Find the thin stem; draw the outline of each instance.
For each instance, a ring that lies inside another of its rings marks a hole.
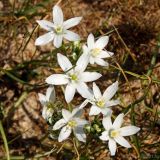
[[[10,157],[8,144],[4,130],[3,125],[1,120],[0,123],[0,130],[4,144],[5,147],[7,160],[10,160]]]

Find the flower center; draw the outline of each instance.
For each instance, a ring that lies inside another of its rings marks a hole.
[[[119,136],[120,132],[116,130],[112,129],[109,131],[109,136],[112,138],[117,138],[115,137]]]
[[[75,74],[71,74],[69,75],[71,80],[74,81],[78,81],[78,76]]]
[[[93,57],[95,57],[99,55],[101,50],[98,48],[94,48],[96,49],[92,49],[91,52],[90,52]]]
[[[68,126],[72,128],[74,128],[77,124],[77,122],[73,120],[71,120],[68,122]]]
[[[62,34],[63,32],[63,28],[61,26],[57,26],[55,29],[55,33],[58,34]]]
[[[100,100],[96,102],[96,104],[99,108],[103,108],[105,104],[105,101],[104,100]]]
[[[47,109],[53,109],[53,104],[51,102],[47,102],[47,106],[46,104]]]

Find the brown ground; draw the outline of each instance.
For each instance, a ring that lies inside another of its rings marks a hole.
[[[83,21],[75,30],[85,39],[90,32],[94,33],[97,37],[112,31],[110,35],[110,41],[106,49],[115,53],[114,58],[110,60],[111,65],[110,70],[104,71],[104,75],[98,83],[103,89],[107,86],[118,76],[120,83],[119,95],[121,99],[121,105],[115,109],[115,116],[130,104],[144,95],[147,90],[147,94],[141,102],[135,105],[135,121],[137,126],[141,127],[141,131],[138,135],[139,142],[141,143],[140,151],[144,159],[160,159],[160,139],[159,135],[160,125],[160,82],[149,81],[145,81],[130,75],[126,74],[129,81],[129,87],[122,73],[121,74],[112,66],[117,66],[115,61],[119,63],[123,69],[143,76],[148,79],[154,78],[160,80],[160,49],[157,49],[158,36],[160,36],[160,0],[70,0],[62,1],[60,4],[65,14],[66,19],[73,16],[83,16]],[[55,152],[43,159],[72,159],[66,158],[74,155],[71,151],[67,152],[62,150],[56,157],[56,152],[61,146],[50,139],[42,140],[46,133],[48,126],[41,116],[41,107],[37,95],[38,92],[45,93],[46,86],[29,86],[20,82],[9,75],[11,74],[30,84],[43,84],[46,76],[53,73],[53,64],[56,57],[43,61],[41,68],[34,60],[43,58],[54,46],[49,45],[35,48],[34,42],[37,36],[42,34],[43,31],[37,29],[31,34],[36,25],[36,20],[49,15],[46,19],[51,20],[51,9],[55,2],[49,0],[44,3],[45,8],[40,8],[32,7],[42,2],[41,0],[28,1],[23,4],[19,1],[15,0],[15,14],[12,13],[14,4],[14,0],[6,1],[0,1],[0,64],[0,105],[4,113],[3,124],[9,144],[10,154],[18,156],[28,156],[32,157],[40,153],[49,152],[55,145]],[[93,141],[86,149],[80,148],[80,154],[87,156],[91,159],[111,159],[108,150],[99,147],[103,145],[98,141]],[[115,159],[137,159],[137,152],[133,149],[129,150],[120,147]],[[5,151],[2,139],[0,139],[0,159],[5,156]],[[153,65],[151,71],[149,68],[154,54],[156,61]],[[130,124],[130,113],[126,118],[126,122]],[[17,11],[27,5],[27,9],[24,7],[24,11],[19,12]],[[13,105],[19,103],[13,111]],[[25,96],[25,92],[30,90]],[[26,61],[32,61],[28,64]],[[124,57],[127,57],[125,62]],[[57,91],[60,93],[58,87]],[[6,72],[3,71],[5,68]]]

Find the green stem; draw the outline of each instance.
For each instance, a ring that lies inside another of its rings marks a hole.
[[[8,144],[4,130],[2,123],[2,121],[0,121],[0,130],[4,144],[5,147],[7,160],[10,160],[10,157]]]

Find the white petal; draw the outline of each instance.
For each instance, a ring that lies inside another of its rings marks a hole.
[[[111,116],[107,116],[103,118],[102,122],[103,126],[105,129],[106,130],[108,131],[109,130],[113,127],[112,126]]]
[[[60,132],[58,139],[59,142],[61,142],[66,139],[70,136],[71,132],[72,131],[70,127],[66,126],[65,127],[64,126]]]
[[[93,49],[95,44],[94,39],[94,37],[92,33],[90,34],[89,35],[87,39],[87,44],[89,49]]]
[[[90,82],[94,81],[98,79],[102,76],[100,73],[94,72],[83,72],[81,75],[81,80],[84,82]]]
[[[102,134],[99,138],[103,141],[108,141],[109,139],[108,131],[104,131],[103,133],[102,131]]]
[[[76,87],[77,90],[80,95],[85,98],[89,98],[93,96],[92,95],[88,87],[85,83],[81,82],[83,83],[79,83]]]
[[[90,56],[89,60],[90,64],[94,64],[95,62],[95,57]]]
[[[66,123],[67,122],[63,119],[61,119],[55,123],[53,127],[53,130],[57,130],[64,126]]]
[[[72,112],[72,117],[80,117],[82,115],[83,111],[83,110],[78,107],[77,107],[73,109]]]
[[[105,91],[103,95],[103,98],[107,101],[108,101],[114,96],[118,89],[118,81],[116,81],[116,82],[109,86]]]
[[[71,119],[72,115],[73,114],[69,111],[65,109],[62,109],[62,115],[66,122],[67,122]]]
[[[65,92],[65,99],[67,103],[70,103],[72,100],[75,94],[75,92],[76,90],[74,85],[70,84],[69,83],[66,87]]]
[[[69,41],[79,41],[80,40],[80,36],[77,34],[71,31],[67,30],[66,30],[64,35],[63,35],[65,39],[67,39]]]
[[[77,61],[76,64],[75,70],[81,72],[83,72],[86,68],[89,62],[89,55],[87,54],[82,54]]]
[[[89,123],[87,120],[79,118],[77,118],[77,117],[73,119],[77,122],[78,126],[76,127],[82,127],[83,129],[84,125],[85,125]]]
[[[101,92],[99,88],[96,84],[97,83],[93,83],[93,92],[96,99],[98,99],[102,97],[102,96]]]
[[[115,54],[113,52],[105,51],[101,51],[99,55],[96,57],[103,58],[107,58],[113,56]]]
[[[65,29],[68,29],[79,24],[82,18],[83,17],[75,17],[70,19],[69,19],[64,22],[63,25]]]
[[[62,70],[66,72],[68,70],[72,68],[72,64],[71,63],[67,57],[59,53],[57,55],[58,63],[62,69]]]
[[[50,75],[47,79],[46,77],[46,81],[45,79],[46,83],[54,85],[61,85],[66,84],[70,81],[67,79],[67,76],[63,74],[52,74],[54,75]]]
[[[97,48],[103,49],[107,44],[109,40],[109,37],[108,36],[104,36],[100,38],[95,42],[96,49]]]
[[[105,66],[105,67],[109,65],[108,62],[107,62],[102,59],[97,57],[96,59],[95,57],[95,63],[99,64],[97,65]]]
[[[54,102],[56,97],[55,95],[55,91],[54,86],[51,86],[47,88],[46,95],[47,101]]]
[[[113,127],[116,129],[120,128],[123,122],[123,120],[124,114],[122,113],[123,114],[119,114],[116,118],[113,124]]]
[[[121,102],[118,100],[109,100],[111,101],[107,101],[105,105],[107,107],[109,107],[114,106],[119,104]]]
[[[37,20],[36,22],[43,28],[48,31],[52,31],[54,27],[54,24],[53,23],[46,20]]]
[[[82,109],[88,104],[89,100],[87,99],[78,107],[81,109]]]
[[[63,13],[60,7],[56,5],[53,7],[53,20],[55,25],[62,25],[63,23]]]
[[[111,153],[112,157],[113,156],[115,155],[117,146],[115,141],[113,139],[109,139],[109,144],[108,142],[109,149]]]
[[[89,54],[89,50],[87,46],[85,45],[83,45],[82,49],[83,47],[83,54]]]
[[[77,127],[74,129],[74,133],[77,139],[82,142],[86,142],[86,135],[84,131],[83,132],[83,127]]]
[[[62,43],[63,37],[62,35],[55,35],[54,40],[54,46],[57,48],[61,47]]]
[[[112,114],[112,110],[110,108],[104,107],[106,108],[102,108],[101,111],[104,116],[106,116],[110,115],[111,112]]]
[[[92,106],[90,109],[89,115],[91,116],[92,115],[98,115],[101,111],[102,110],[98,107],[93,105]]]
[[[131,148],[131,146],[128,141],[124,138],[120,136],[119,136],[115,138],[114,138],[116,142],[122,146],[127,148]]]
[[[35,45],[44,45],[48,43],[53,40],[54,36],[55,35],[51,32],[49,32],[37,38],[35,42]]]
[[[125,126],[127,127],[123,127],[119,129],[120,131],[121,136],[129,136],[137,133],[140,129],[139,127],[133,126]]]
[[[46,96],[40,93],[38,93],[39,100],[42,105],[45,105],[47,101],[47,100]]]

